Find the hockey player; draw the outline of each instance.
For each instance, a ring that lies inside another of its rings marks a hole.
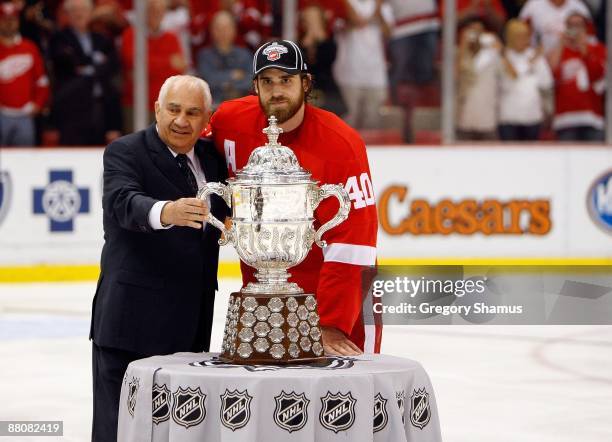
[[[313,107],[306,102],[312,83],[300,49],[292,41],[280,40],[264,44],[255,52],[253,66],[253,84],[256,95],[224,102],[213,115],[208,131],[218,148],[225,156],[230,176],[246,165],[251,152],[268,140],[261,130],[268,125],[268,116],[275,115],[283,132],[278,141],[294,151],[302,167],[310,171],[313,178],[323,184],[343,184],[351,199],[352,205],[348,220],[323,235],[329,245],[323,250],[315,246],[301,264],[290,269],[291,281],[295,282],[308,293],[315,293],[318,301],[324,348],[327,354],[344,355],[356,355],[362,351],[379,352],[381,331],[372,325],[364,325],[362,314],[362,269],[376,264],[377,213],[365,145],[358,133],[332,113]],[[315,229],[332,218],[339,208],[335,199],[325,199],[315,212]],[[254,280],[254,269],[241,263],[244,284]]]

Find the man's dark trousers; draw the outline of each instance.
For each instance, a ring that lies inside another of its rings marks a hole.
[[[148,356],[123,350],[98,346],[92,341],[93,400],[93,401],[94,405],[93,409],[92,442],[115,442],[117,438],[118,417],[121,388],[124,375],[129,363]],[[209,351],[213,316],[213,309],[214,293],[205,295],[208,297],[212,296],[212,301],[203,303],[200,321],[198,327],[197,337],[190,351],[195,352]]]

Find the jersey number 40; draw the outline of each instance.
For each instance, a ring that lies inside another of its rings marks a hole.
[[[354,203],[354,208],[358,209],[375,204],[375,198],[372,184],[370,178],[366,172],[364,172],[359,176],[359,180],[354,176],[349,177],[345,185],[345,189],[348,193],[349,197]]]

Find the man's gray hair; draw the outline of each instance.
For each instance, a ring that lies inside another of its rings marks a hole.
[[[158,102],[163,105],[169,89],[173,86],[183,86],[191,88],[196,88],[200,89],[203,95],[204,99],[205,110],[209,111],[212,110],[212,97],[209,86],[203,79],[190,75],[176,75],[167,78],[160,89],[158,97]]]

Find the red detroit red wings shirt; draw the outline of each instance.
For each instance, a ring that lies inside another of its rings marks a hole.
[[[349,194],[352,204],[348,220],[324,234],[323,239],[329,243],[325,251],[314,245],[304,261],[288,271],[292,274],[290,279],[304,289],[306,293],[316,293],[322,325],[336,327],[348,335],[354,343],[369,352],[379,351],[381,331],[371,326],[364,327],[362,316],[362,271],[365,266],[373,266],[376,262],[377,216],[374,193],[365,146],[359,135],[334,114],[306,104],[304,122],[291,132],[281,134],[279,142],[294,151],[301,166],[311,172],[312,178],[322,184],[342,184]],[[256,95],[224,102],[212,116],[208,131],[220,152],[225,156],[230,177],[246,165],[252,150],[267,143],[267,136],[261,132],[268,124]],[[315,212],[315,229],[334,217],[338,210],[338,202],[334,197],[322,201]],[[244,284],[255,280],[253,268],[241,263]]]
[[[49,95],[49,82],[46,74],[42,57],[38,49],[33,42],[17,35],[11,45],[0,44],[0,108],[5,114],[16,116],[30,115],[33,105],[37,105],[40,110],[45,106]]]

